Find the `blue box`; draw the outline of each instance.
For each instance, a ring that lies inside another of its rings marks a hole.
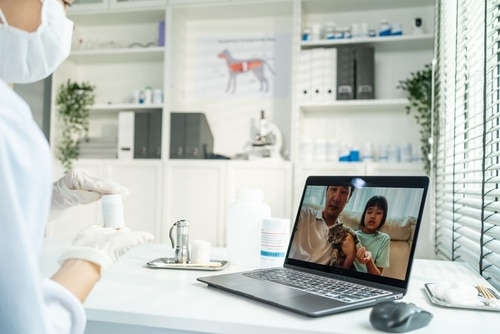
[[[160,21],[158,25],[158,46],[165,46],[165,21]]]

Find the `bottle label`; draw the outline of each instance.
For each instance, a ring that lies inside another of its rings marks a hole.
[[[289,229],[290,223],[288,219],[271,218],[263,220],[261,236],[261,248],[260,252],[261,258],[274,259],[283,259],[285,256],[289,240]]]
[[[261,250],[261,256],[267,257],[280,258],[285,256],[285,252],[273,251],[269,251]]]
[[[284,256],[286,246],[288,241],[287,234],[283,232],[266,232],[262,231],[261,238],[261,256],[269,256],[273,257]]]

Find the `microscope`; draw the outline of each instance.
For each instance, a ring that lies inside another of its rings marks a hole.
[[[280,130],[274,123],[265,118],[265,112],[261,111],[259,120],[252,119],[251,143],[248,155],[249,160],[263,159],[282,160],[280,152],[282,147],[282,136]]]

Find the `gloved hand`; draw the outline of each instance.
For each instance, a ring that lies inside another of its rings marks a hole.
[[[91,175],[83,169],[73,169],[53,184],[52,202],[51,205],[50,220],[54,220],[64,212],[67,208],[81,204],[88,204],[100,199],[103,194],[122,194],[122,198],[128,196],[128,189],[117,183],[97,178]]]
[[[118,229],[112,228],[107,228],[97,225],[89,225],[77,234],[70,248],[61,255],[58,262],[61,264],[68,259],[82,259],[92,262],[101,266],[101,269],[109,268],[122,255],[135,246],[154,240],[153,234],[146,232],[135,232],[126,227]]]
[[[128,190],[124,187],[117,183],[97,178],[91,175],[83,169],[73,169],[53,184],[52,204],[52,208],[57,209],[64,209],[81,204],[87,204],[99,200],[103,194],[120,194],[124,197],[128,194]]]

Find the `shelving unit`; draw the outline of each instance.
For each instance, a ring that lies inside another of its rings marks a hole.
[[[54,100],[59,84],[69,79],[87,81],[96,85],[96,103],[91,109],[90,136],[110,138],[117,136],[117,119],[120,111],[162,111],[162,159],[151,160],[82,159],[75,165],[87,169],[94,174],[119,181],[136,193],[124,206],[140,211],[147,211],[147,223],[135,212],[129,211],[131,227],[138,228],[142,226],[155,233],[158,241],[168,241],[166,232],[175,219],[193,219],[193,232],[196,238],[210,240],[214,245],[223,246],[225,238],[225,214],[228,204],[234,200],[236,187],[256,185],[265,188],[274,216],[293,217],[305,176],[312,174],[383,174],[386,166],[378,163],[351,163],[301,161],[298,151],[304,128],[316,125],[334,130],[346,144],[361,145],[368,140],[376,145],[389,142],[418,142],[418,129],[413,118],[405,113],[406,100],[403,92],[396,88],[397,82],[432,60],[434,0],[378,0],[146,0],[136,1],[114,0],[75,1],[68,14],[76,24],[74,48],[68,60],[58,69],[53,78]],[[297,94],[297,59],[300,51],[315,48],[329,48],[347,45],[369,45],[375,47],[376,79],[376,98],[372,100],[337,101],[316,103],[299,101]],[[250,140],[250,129],[253,119],[259,119],[261,109],[280,129],[283,136],[283,161],[188,161],[168,159],[170,142],[170,112],[205,112],[214,137],[214,153],[232,156],[243,151]],[[381,19],[399,20],[403,27],[404,36],[304,42],[299,39],[303,25],[312,22],[324,23],[333,20],[340,26],[347,26],[355,20],[377,26]],[[225,49],[233,49],[235,58],[262,57],[270,62],[274,73],[264,72],[271,82],[272,89],[269,95],[259,90],[258,80],[250,73],[238,76],[237,83],[240,90],[236,93],[225,92],[229,77],[225,61],[216,56]],[[160,105],[130,104],[131,93],[146,86],[163,89],[164,102]],[[418,174],[424,173],[418,164],[393,164],[389,168],[393,173]],[[146,44],[157,41],[159,21],[165,21],[165,46],[126,47],[135,42]],[[424,19],[425,35],[411,35],[411,22],[418,15]],[[89,210],[92,217],[99,219],[99,208],[95,206],[89,209],[81,208],[72,219],[79,221],[86,217],[85,210]],[[272,47],[264,44],[242,44],[252,40],[272,40]],[[55,144],[57,131],[51,131],[51,142]],[[54,177],[59,177],[62,171],[56,167]],[[51,129],[57,128],[54,116]]]
[[[296,18],[298,35],[306,25],[335,22],[338,27],[349,26],[353,23],[366,23],[369,27],[377,29],[381,20],[387,20],[391,23],[400,23],[403,31],[402,36],[360,37],[343,39],[302,41],[298,36],[295,51],[297,55],[303,50],[352,46],[369,46],[374,48],[375,56],[375,98],[363,100],[339,100],[328,102],[317,102],[303,101],[298,97],[294,98],[294,109],[296,113],[294,128],[296,134],[292,152],[292,160],[300,161],[300,143],[304,140],[336,140],[342,146],[359,148],[370,142],[376,150],[378,146],[387,144],[412,143],[415,148],[420,149],[419,128],[413,118],[407,114],[405,108],[408,104],[403,91],[397,89],[398,82],[407,78],[411,72],[421,69],[427,63],[431,63],[433,50],[433,37],[432,28],[434,3],[430,0],[415,2],[407,0],[397,1],[366,1],[360,0],[346,1],[304,0],[299,3],[300,11]],[[425,34],[412,34],[412,23],[415,17],[422,17],[424,24]],[[295,70],[301,65],[296,61]]]
[[[134,91],[141,90],[147,86],[164,90],[166,73],[165,68],[166,54],[167,50],[164,45],[157,45],[160,34],[160,22],[166,20],[167,7],[164,0],[129,1],[115,0],[95,0],[91,1],[76,1],[67,14],[75,23],[72,51],[67,61],[63,63],[53,76],[53,90],[55,95],[60,84],[70,78],[74,81],[87,82],[95,86],[96,103],[91,109],[89,137],[104,137],[108,142],[110,138],[116,138],[118,131],[117,125],[118,113],[122,111],[136,111],[163,110],[164,104],[147,105],[131,104]],[[57,134],[53,131],[51,142],[57,141]],[[55,117],[53,117],[53,127],[57,126]]]

